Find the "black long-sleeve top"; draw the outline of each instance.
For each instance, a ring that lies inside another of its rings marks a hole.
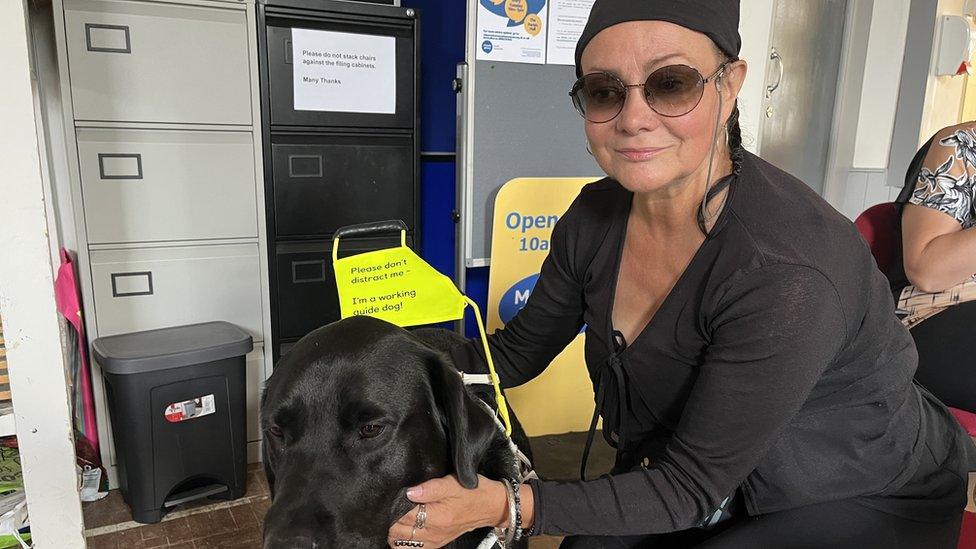
[[[971,441],[939,402],[912,383],[917,357],[910,334],[896,319],[887,283],[853,225],[801,182],[749,153],[732,179],[725,207],[713,229],[647,327],[621,351],[614,345],[611,310],[632,194],[609,178],[587,186],[555,227],[550,252],[526,307],[505,328],[490,336],[490,347],[504,387],[516,386],[535,378],[586,324],[585,358],[593,385],[607,384],[601,414],[620,442],[617,473],[582,483],[535,482],[536,532],[551,534],[633,535],[674,531],[698,525],[739,488],[750,516],[848,497],[915,518],[935,520],[950,516],[965,505],[964,481]],[[461,369],[476,369],[484,359],[474,342],[452,353]],[[615,361],[618,375],[606,375]]]

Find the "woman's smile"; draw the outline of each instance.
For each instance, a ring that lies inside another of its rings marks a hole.
[[[667,149],[667,147],[647,147],[645,148],[624,148],[616,149],[616,152],[631,162],[644,162],[652,159]]]

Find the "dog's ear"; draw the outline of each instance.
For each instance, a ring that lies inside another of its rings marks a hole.
[[[269,489],[269,492],[272,499],[274,498],[275,488],[275,472],[273,452],[271,452],[269,447],[270,442],[264,439],[261,446],[263,467]]]
[[[440,354],[435,354],[428,359],[428,369],[435,402],[442,415],[455,472],[460,483],[464,487],[470,489],[477,487],[478,467],[488,451],[497,432],[497,426],[486,408],[466,391],[458,373]]]
[[[270,494],[273,500],[274,495],[275,477],[275,461],[272,449],[270,448],[271,442],[267,438],[267,433],[264,433],[262,437],[261,449],[262,455],[262,463]],[[263,416],[263,411],[268,409],[265,407],[268,396],[268,386],[266,385],[262,392],[260,402],[260,408]],[[263,429],[263,421],[262,423],[262,431]]]

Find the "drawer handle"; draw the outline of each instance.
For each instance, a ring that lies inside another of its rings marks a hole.
[[[285,41],[284,56],[284,60],[285,64],[293,64],[292,53],[292,39],[286,39]]]
[[[326,268],[324,260],[310,260],[306,261],[292,261],[292,280],[294,284],[321,282],[326,281]]]
[[[136,153],[132,154],[126,153],[99,153],[98,158],[100,178],[104,180],[143,179],[143,171],[141,154]]]
[[[323,173],[322,162],[322,157],[317,155],[288,155],[289,178],[315,178],[322,177]]]
[[[112,291],[113,297],[125,297],[154,295],[152,272],[138,272],[116,273],[111,273]]]
[[[90,23],[85,23],[87,50],[93,52],[118,53],[131,54],[131,45],[130,30],[128,26],[98,24]]]

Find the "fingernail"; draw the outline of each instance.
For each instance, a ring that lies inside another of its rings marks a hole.
[[[413,499],[422,496],[422,489],[419,487],[414,487],[407,490],[406,495],[409,499]]]

